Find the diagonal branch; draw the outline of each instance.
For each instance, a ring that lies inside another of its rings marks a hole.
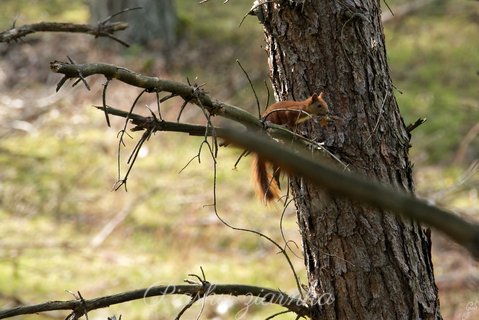
[[[247,296],[261,298],[265,302],[282,306],[299,315],[304,316],[309,314],[309,308],[304,302],[279,291],[271,289],[247,285],[227,284],[219,285],[206,283],[194,285],[177,285],[157,286],[135,290],[107,296],[86,300],[52,301],[36,305],[24,306],[14,308],[0,311],[0,319],[21,315],[58,310],[72,310],[72,314],[78,318],[79,317],[90,311],[107,307],[111,305],[123,303],[128,301],[144,299],[149,297],[171,295],[175,294],[192,296],[201,295],[206,296],[213,295]]]
[[[92,64],[75,64],[59,61],[55,61],[50,63],[50,67],[53,72],[63,74],[64,78],[60,81],[62,85],[67,79],[76,79],[80,77],[86,78],[93,75],[103,75],[108,79],[116,79],[127,84],[145,89],[151,92],[166,92],[173,93],[181,97],[185,100],[203,107],[207,109],[210,114],[214,116],[216,115],[231,119],[247,125],[259,127],[263,124],[256,117],[240,108],[222,102],[212,98],[202,90],[190,85],[179,82],[142,75],[122,67],[109,64],[96,63]]]
[[[479,257],[479,224],[469,222],[456,215],[421,201],[406,193],[386,185],[371,181],[356,175],[326,166],[315,159],[307,152],[301,152],[301,150],[292,150],[291,145],[287,147],[278,143],[273,142],[258,134],[230,129],[224,129],[222,133],[227,140],[241,147],[256,153],[266,160],[273,161],[286,170],[302,176],[331,192],[343,196],[391,211],[406,218],[422,222],[441,231],[459,244],[468,249],[473,256]]]

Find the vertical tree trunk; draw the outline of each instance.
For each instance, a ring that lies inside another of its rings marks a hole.
[[[145,45],[150,44],[158,44],[162,52],[166,54],[170,53],[177,41],[177,18],[174,0],[89,0],[92,23],[102,20],[111,15],[127,8],[132,8],[140,6],[144,9],[127,12],[115,18],[115,21],[125,21],[130,24],[129,28],[125,31],[124,35],[127,42]]]
[[[311,121],[303,128],[311,137],[325,141],[327,146],[354,170],[368,177],[410,192],[414,189],[408,157],[409,139],[394,96],[387,63],[384,35],[378,1],[332,0],[306,0],[302,1],[277,1],[264,4],[255,11],[264,25],[272,81],[276,97],[280,100],[288,99],[301,100],[315,92],[324,91],[333,114],[340,118],[324,129]],[[403,220],[389,213],[329,194],[299,178],[291,178],[291,185],[296,202],[299,226],[303,241],[304,255],[308,276],[311,303],[315,304],[312,319],[441,319],[437,289],[434,281],[429,234],[417,223]],[[323,293],[331,294],[335,301],[329,305],[319,299]]]

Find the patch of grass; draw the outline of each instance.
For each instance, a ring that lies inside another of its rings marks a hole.
[[[0,10],[0,29],[5,29],[10,28],[14,20],[17,20],[17,25],[21,25],[31,23],[52,21],[61,22],[69,22],[84,23],[88,18],[88,11],[82,0],[57,0],[41,1],[19,0],[2,0],[1,4],[2,10]]]
[[[404,93],[396,95],[406,122],[412,122],[419,117],[427,117],[429,121],[414,132],[415,140],[413,151],[417,158],[430,163],[437,163],[451,161],[455,149],[465,133],[479,120],[479,106],[477,102],[477,87],[472,84],[477,83],[478,76],[475,66],[479,65],[479,56],[473,53],[479,51],[479,42],[470,40],[479,38],[479,28],[469,17],[479,16],[479,9],[476,4],[466,2],[458,3],[448,1],[435,11],[432,5],[430,10],[424,10],[420,13],[404,19],[399,26],[389,25],[386,31],[388,42],[388,55],[395,84]],[[446,22],[444,16],[448,17]]]
[[[180,170],[197,152],[201,140],[178,134],[161,134],[147,143],[148,157],[138,159],[128,183],[128,193],[122,190],[110,192],[111,182],[116,177],[115,160],[116,139],[113,134],[107,139],[103,126],[86,129],[81,123],[68,129],[76,135],[62,135],[59,127],[66,125],[60,121],[55,128],[44,128],[38,136],[12,136],[1,145],[4,149],[27,155],[29,159],[42,158],[41,164],[30,165],[21,161],[15,163],[6,155],[1,155],[10,172],[2,186],[11,190],[9,194],[24,195],[19,199],[6,197],[2,199],[3,216],[8,223],[0,225],[0,234],[16,234],[10,240],[2,239],[2,248],[7,248],[0,261],[0,291],[9,296],[22,297],[26,303],[72,298],[63,290],[80,290],[83,296],[89,298],[157,284],[181,283],[188,273],[199,272],[199,265],[204,268],[210,281],[219,283],[232,282],[262,285],[294,291],[294,282],[287,265],[275,247],[253,235],[233,231],[218,222],[211,207],[213,186],[212,163],[207,152],[202,152],[201,163],[194,161],[179,175]],[[250,159],[245,158],[236,171],[231,169],[240,151],[232,148],[221,148],[220,153],[217,184],[219,212],[224,219],[237,226],[260,230],[280,241],[277,219],[277,210],[264,208],[254,197],[249,177]],[[138,302],[92,313],[99,316],[103,315],[122,314],[132,319],[154,314],[161,318],[168,318],[182,307],[178,298],[155,299],[148,305]],[[92,247],[92,241],[109,221],[123,210],[129,210],[125,219],[99,247]],[[278,309],[251,307],[248,314],[251,319],[264,317],[265,312]],[[298,242],[295,222],[289,221],[286,233]],[[208,312],[216,313],[217,303],[208,305]],[[294,259],[297,269],[303,270],[301,259]],[[92,123],[100,115],[95,112],[90,114]],[[32,243],[33,234],[44,236]],[[270,260],[266,269],[261,262],[266,258]],[[243,309],[240,305],[234,304],[235,313]],[[99,135],[108,141],[98,144]],[[61,205],[48,205],[52,202],[60,201]],[[132,148],[133,142],[128,141],[128,148]],[[191,312],[200,312],[195,306]],[[237,201],[246,198],[254,201]]]

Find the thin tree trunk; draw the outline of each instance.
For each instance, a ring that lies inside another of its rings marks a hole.
[[[264,26],[273,87],[278,100],[292,99],[301,100],[316,92],[324,91],[332,113],[340,119],[323,129],[311,120],[303,128],[313,138],[325,141],[327,146],[354,170],[368,177],[414,193],[414,187],[408,155],[409,139],[394,96],[392,83],[389,75],[379,1],[327,0],[299,1],[267,2],[256,11]],[[310,302],[315,304],[312,319],[441,319],[437,288],[434,281],[429,233],[417,223],[403,220],[391,214],[329,194],[299,178],[292,177],[291,185],[296,202],[299,226],[303,241],[304,255],[308,276]],[[323,293],[331,294],[335,301],[329,305],[319,299]]]

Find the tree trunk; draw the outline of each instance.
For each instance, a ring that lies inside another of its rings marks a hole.
[[[88,0],[89,3],[92,23],[95,23],[126,8],[142,7],[142,9],[130,11],[122,14],[114,18],[114,21],[125,21],[129,23],[129,27],[121,37],[131,44],[139,44],[143,45],[152,44],[157,44],[165,54],[169,54],[173,48],[177,41],[177,22],[178,22],[174,0]]]
[[[398,189],[414,192],[410,163],[408,159],[409,139],[393,93],[393,86],[389,75],[379,1],[366,0],[362,1],[306,0],[302,1],[281,1],[266,3],[255,11],[264,27],[273,87],[278,100],[302,100],[316,92],[325,91],[331,112],[340,119],[324,128],[309,120],[302,129],[313,138],[322,142],[353,170],[370,178],[392,185]],[[403,220],[392,214],[329,194],[300,178],[292,177],[291,186],[296,202],[299,227],[303,240],[304,257],[308,275],[310,303],[314,305],[311,319],[441,319],[437,288],[434,281],[429,233],[417,223]],[[324,299],[326,293],[334,298],[334,302]]]

